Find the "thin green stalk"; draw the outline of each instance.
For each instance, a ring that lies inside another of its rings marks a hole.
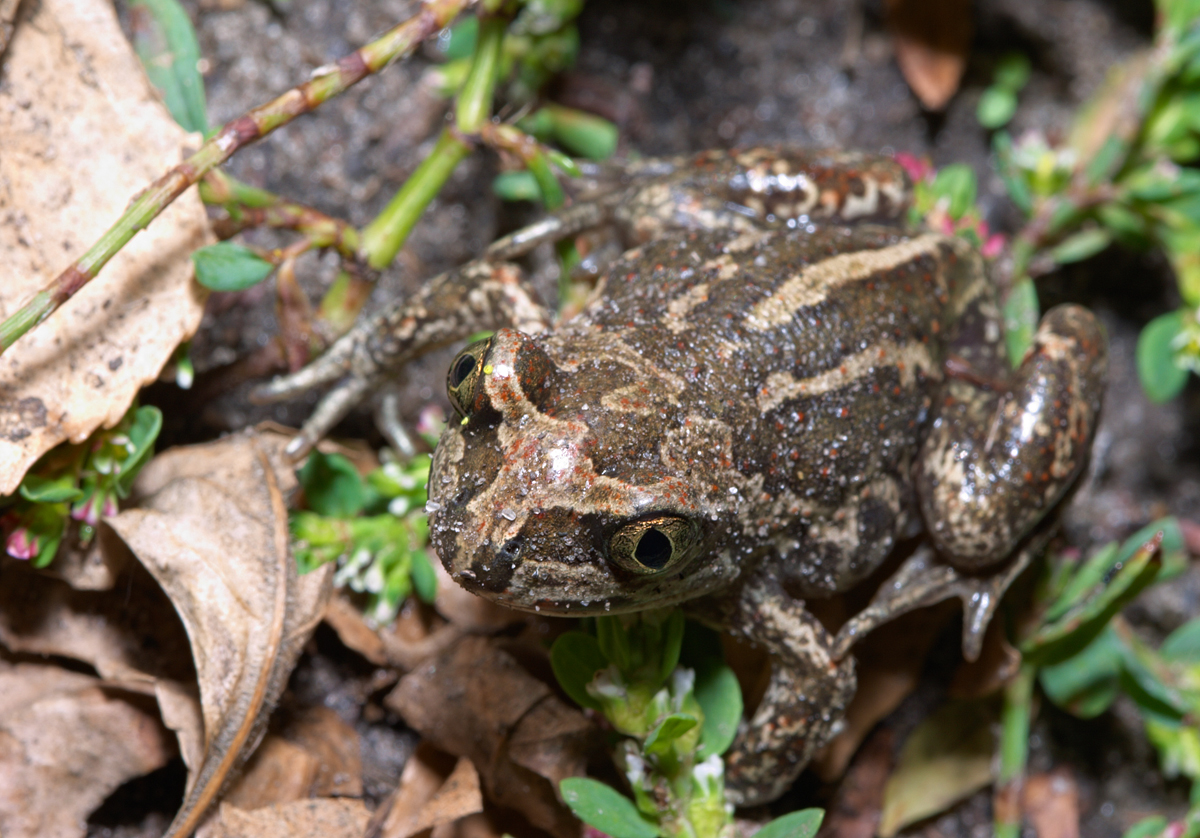
[[[226,161],[234,152],[305,113],[411,51],[416,45],[439,31],[475,0],[428,0],[419,13],[376,40],[336,62],[300,86],[230,122],[194,154],[150,185],[97,243],[0,326],[0,354],[96,276],[100,269],[133,237],[188,188],[215,167]]]
[[[485,16],[480,21],[478,36],[470,70],[459,94],[456,115],[456,124],[459,131],[465,134],[477,134],[490,117],[494,91],[497,82],[504,37],[510,19],[499,16]]]
[[[430,201],[436,196],[459,162],[470,154],[471,145],[450,129],[444,128],[434,148],[379,215],[364,228],[362,238],[362,251],[369,266],[376,269],[382,269],[389,265],[406,240],[413,227]]]
[[[997,838],[1019,838],[1021,821],[1020,800],[1028,757],[1028,744],[1031,721],[1033,689],[1036,677],[1036,667],[1024,662],[1015,677],[1005,686],[1000,749],[1000,770],[994,797],[994,831]]]
[[[493,95],[499,70],[501,49],[508,22],[508,18],[496,16],[482,19],[470,70],[456,104],[456,130],[444,128],[434,148],[384,209],[363,231],[361,251],[368,265],[378,270],[386,267],[397,254],[426,207],[442,188],[456,167],[472,151],[472,146],[461,134],[477,134],[490,118]]]

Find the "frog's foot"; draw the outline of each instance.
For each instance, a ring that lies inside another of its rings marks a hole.
[[[315,387],[338,382],[323,398],[296,438],[288,445],[287,454],[295,459],[304,455],[367,395],[375,391],[394,369],[426,352],[481,331],[512,324],[520,331],[535,333],[546,329],[551,315],[526,288],[522,274],[516,266],[479,260],[434,278],[407,302],[393,304],[360,321],[308,367],[288,376],[282,376],[256,390],[252,397],[258,402],[269,402],[297,396]]]
[[[852,657],[837,661],[831,654],[832,637],[806,609],[802,601],[791,598],[776,584],[761,577],[746,584],[738,597],[715,601],[716,611],[700,612],[703,619],[718,619],[723,627],[746,640],[766,646],[772,656],[771,682],[751,720],[743,720],[734,743],[726,754],[726,798],[735,805],[747,806],[770,802],[784,793],[819,749],[835,735],[857,684]]]
[[[920,546],[878,590],[868,607],[843,625],[832,644],[831,653],[836,660],[847,656],[853,644],[877,627],[909,611],[929,606],[953,597],[960,598],[964,610],[962,642],[964,658],[972,661],[978,658],[985,632],[1005,592],[1015,579],[1044,548],[1053,527],[1044,527],[1027,541],[1011,560],[998,571],[984,575],[968,574],[940,560],[929,545]]]

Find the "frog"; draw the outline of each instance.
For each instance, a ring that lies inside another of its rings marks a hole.
[[[964,239],[907,225],[913,187],[891,157],[843,151],[761,148],[638,162],[614,186],[495,243],[481,259],[436,278],[412,299],[382,310],[341,340],[314,367],[270,385],[276,395],[340,379],[291,448],[298,454],[396,367],[432,347],[486,328],[495,332],[459,351],[447,373],[447,395],[456,412],[434,451],[428,487],[431,544],[456,583],[502,605],[552,616],[613,615],[674,606],[768,652],[773,670],[764,696],[726,754],[726,795],[734,805],[756,805],[778,798],[840,727],[857,685],[852,645],[869,632],[908,611],[956,597],[963,603],[963,654],[972,660],[1004,591],[1047,541],[1058,508],[1086,465],[1106,380],[1104,330],[1089,310],[1073,304],[1047,310],[1023,359],[1010,365],[995,286],[977,249]],[[628,250],[599,273],[589,301],[575,317],[557,323],[535,297],[514,259],[538,244],[605,224]],[[815,603],[876,584],[867,606],[840,625],[822,623]]]

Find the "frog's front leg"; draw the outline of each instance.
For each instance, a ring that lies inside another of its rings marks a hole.
[[[768,802],[779,797],[789,787],[818,750],[832,738],[855,691],[856,683],[853,657],[837,660],[832,656],[833,639],[802,602],[789,596],[767,572],[757,573],[734,594],[701,600],[688,610],[703,621],[714,623],[747,641],[765,646],[771,654],[772,673],[769,685],[751,720],[744,720],[726,757],[726,796],[734,805],[745,806]]]
[[[980,571],[1004,559],[1064,495],[1085,464],[1098,417],[1106,374],[1106,343],[1101,326],[1086,308],[1063,304],[1044,315],[1032,347],[1004,392],[990,392],[975,383],[950,379],[944,388],[942,405],[915,465],[915,482],[923,517],[940,555],[959,570]]]
[[[393,304],[362,320],[335,342],[323,356],[292,375],[279,377],[255,391],[257,401],[273,401],[301,394],[312,388],[335,381],[337,385],[324,396],[296,438],[289,444],[288,453],[295,458],[303,455],[341,419],[401,365],[429,351],[467,337],[476,332],[509,326],[530,334],[547,329],[551,314],[539,303],[527,285],[520,268],[504,262],[494,263],[480,260],[435,277],[409,300]]]

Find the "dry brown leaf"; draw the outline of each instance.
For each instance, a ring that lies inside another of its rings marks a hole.
[[[433,796],[446,780],[456,763],[454,758],[436,750],[427,742],[421,742],[405,763],[396,787],[388,797],[382,801],[372,816],[371,822],[364,834],[368,838],[380,838],[385,828],[395,829],[387,825],[415,820],[420,810]]]
[[[0,92],[0,318],[5,318],[88,248],[121,215],[134,192],[180,161],[186,136],[160,104],[118,26],[112,3],[101,0],[43,0],[25,3],[3,64],[5,82]],[[0,364],[0,495],[13,493],[30,464],[62,440],[82,441],[97,428],[118,423],[142,386],[154,380],[178,344],[195,332],[202,314],[204,292],[193,280],[189,254],[210,240],[204,210],[194,191],[182,197],[120,252],[97,278],[45,322],[6,351]]]
[[[972,36],[970,0],[888,0],[885,4],[888,27],[892,35],[897,60],[906,81],[926,109],[936,111],[943,109],[957,90],[964,71]]]
[[[298,579],[290,549],[284,493],[295,487],[294,475],[281,456],[286,437],[249,432],[206,445],[174,449],[152,460],[139,475],[131,497],[140,507],[121,512],[109,523],[170,596],[187,630],[198,677],[204,723],[205,755],[198,769],[189,775],[188,792],[168,835],[189,834],[194,829],[231,773],[254,749],[304,643],[317,624],[329,591],[330,566]]]
[[[323,617],[324,621],[337,633],[340,640],[345,646],[363,656],[367,661],[378,666],[385,666],[388,662],[384,642],[374,628],[368,625],[360,612],[341,592],[336,592],[328,601]]]
[[[234,785],[224,794],[224,801],[245,811],[294,800],[340,796],[359,798],[362,794],[362,765],[360,744],[358,734],[329,708],[316,706],[297,710],[280,710],[272,721],[272,729],[247,763]]]
[[[0,833],[9,838],[67,838],[86,834],[86,818],[122,783],[163,766],[175,754],[174,737],[163,727],[147,701],[112,688],[99,679],[56,667],[31,664],[9,665],[0,660]]]
[[[0,642],[13,652],[66,657],[89,664],[104,678],[111,681],[143,681],[150,685],[156,677],[184,683],[195,680],[186,634],[170,603],[152,577],[135,562],[124,572],[120,594],[74,590],[66,583],[29,568],[29,563],[0,557]],[[101,528],[101,537],[111,548],[125,550],[119,539]]]
[[[894,732],[885,728],[876,731],[859,751],[841,783],[824,819],[821,832],[822,838],[873,838],[880,818],[884,788],[891,769],[894,740]]]
[[[1026,780],[1021,797],[1022,808],[1028,820],[1033,827],[1038,838],[1079,838],[1080,833],[1079,790],[1069,769],[1064,766],[1049,773],[1033,775]]]
[[[855,695],[847,711],[843,729],[819,754],[813,766],[818,775],[827,782],[832,782],[842,775],[858,747],[875,725],[893,711],[917,686],[930,647],[949,616],[958,608],[956,603],[948,602],[939,606],[909,613],[889,623],[889,630],[872,633],[855,647],[858,683]]]
[[[305,800],[276,805],[248,812],[228,804],[221,804],[218,817],[214,818],[215,828],[210,833],[211,838],[360,838],[370,816],[362,801],[339,799]]]
[[[410,775],[417,788],[416,794],[404,794],[405,777],[402,775],[399,791],[378,831],[379,838],[408,838],[433,827],[454,822],[470,815],[483,812],[483,803],[479,775],[469,759],[464,757],[459,759],[450,775],[444,779],[432,794],[415,806],[417,795],[426,793],[429,783],[429,767],[421,765]],[[405,774],[409,773],[406,765]]]
[[[276,734],[268,733],[257,747],[237,779],[222,796],[222,802],[247,811],[309,798],[309,790],[315,782],[319,767],[317,758],[301,747]]]
[[[520,811],[533,824],[557,836],[577,836],[578,825],[558,800],[554,789],[562,777],[583,775],[596,730],[581,713],[563,704],[544,683],[530,676],[511,656],[486,638],[467,636],[442,655],[433,658],[405,676],[384,702],[436,747],[455,755],[469,757],[478,769],[489,800]]]
[[[966,661],[958,667],[948,691],[948,697],[955,699],[979,698],[995,693],[1017,674],[1022,659],[1020,652],[1009,643],[1006,635],[1009,630],[1003,620],[994,620],[988,627],[982,644],[980,656],[974,661]]]

